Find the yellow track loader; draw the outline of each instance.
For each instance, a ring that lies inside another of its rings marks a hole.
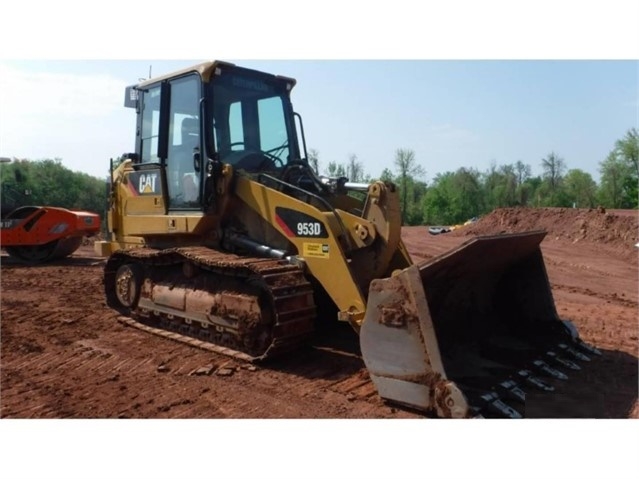
[[[523,417],[526,390],[548,391],[597,351],[580,340],[574,327],[557,316],[540,248],[544,232],[477,238],[427,263],[414,265],[401,239],[401,216],[398,192],[391,182],[353,183],[344,178],[319,177],[307,163],[302,118],[293,110],[290,95],[296,81],[214,60],[126,88],[125,105],[137,110],[136,150],[112,162],[108,213],[109,239],[96,243],[96,252],[109,257],[103,274],[107,304],[123,313],[124,320],[145,330],[248,361],[256,361],[287,354],[293,357],[295,350],[309,341],[317,321],[331,320],[323,316],[326,303],[359,334],[362,357],[381,398],[439,417]]]

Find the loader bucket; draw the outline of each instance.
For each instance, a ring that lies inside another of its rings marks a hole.
[[[373,280],[370,287],[366,314],[360,333],[362,355],[381,398],[442,417],[523,417],[525,413],[526,391],[553,391],[553,383],[567,378],[566,370],[579,369],[577,362],[589,359],[588,353],[597,354],[597,350],[580,341],[576,331],[569,322],[560,320],[556,310],[540,247],[545,231],[517,234],[477,237],[446,253],[423,264],[410,266],[389,278]]]

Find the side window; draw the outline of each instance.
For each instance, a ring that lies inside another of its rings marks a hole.
[[[156,86],[143,93],[142,102],[142,125],[140,137],[141,139],[141,160],[143,163],[154,162],[160,162],[157,155],[158,147],[160,109],[160,87]]]

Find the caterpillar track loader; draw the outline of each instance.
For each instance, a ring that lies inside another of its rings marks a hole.
[[[318,176],[307,163],[302,119],[293,109],[289,95],[296,81],[215,60],[126,88],[125,105],[137,109],[136,150],[112,162],[108,220],[110,238],[95,245],[98,253],[108,257],[103,277],[107,304],[123,313],[123,321],[145,330],[252,362],[287,354],[294,360],[295,350],[312,338],[315,322],[330,319],[321,316],[324,303],[334,306],[338,320],[348,322],[359,335],[362,358],[382,399],[440,417],[524,417],[527,391],[550,393],[555,383],[599,351],[581,341],[574,327],[558,318],[540,248],[544,232],[477,238],[425,264],[414,264],[401,240],[401,218],[398,192],[392,183],[377,181],[367,185]]]

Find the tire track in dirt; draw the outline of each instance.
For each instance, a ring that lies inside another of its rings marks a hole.
[[[3,294],[2,313],[3,325],[2,358],[3,398],[0,417],[206,417],[210,418],[273,417],[388,417],[390,409],[378,399],[360,358],[331,356],[324,352],[306,351],[272,365],[260,365],[253,372],[228,358],[155,337],[117,323],[117,313],[105,308],[100,284],[101,268],[36,268],[10,267],[2,278]],[[224,377],[214,374],[199,376],[191,373],[208,363],[213,365],[213,371],[223,367],[233,370],[233,375]],[[167,368],[164,373],[157,370],[161,364]],[[47,281],[54,275],[55,281]]]
[[[551,284],[553,291],[563,291],[574,294],[579,294],[587,297],[600,299],[610,303],[615,303],[624,307],[637,309],[638,305],[637,301],[632,300],[624,297],[624,293],[611,293],[596,291],[590,288],[568,285],[552,283]]]
[[[103,385],[118,380],[119,374],[134,381],[152,373],[157,366],[153,364],[154,358],[144,354],[132,355],[127,350],[118,351],[118,339],[113,347],[102,347],[103,338],[97,339],[74,331],[76,324],[91,324],[103,322],[101,329],[115,326],[114,314],[102,312],[80,315],[72,311],[40,313],[26,320],[17,310],[3,309],[3,323],[22,322],[28,326],[28,333],[19,336],[12,332],[3,338],[3,375],[4,381],[2,406],[0,413],[1,417],[90,417],[101,416],[90,411],[97,405],[87,400]],[[147,389],[151,395],[171,394],[171,390],[163,383]],[[30,349],[35,351],[25,355],[11,355],[6,352],[12,349],[24,350],[24,344],[31,344]],[[85,400],[83,404],[74,404],[72,409],[77,409],[79,413],[65,412],[65,404],[76,403],[78,398]],[[78,387],[69,388],[69,379],[77,381]],[[33,337],[39,337],[38,343],[33,343]],[[27,407],[20,407],[25,404],[32,404]],[[60,348],[61,343],[68,346]],[[88,382],[83,378],[91,378]]]
[[[218,369],[229,369],[235,372],[230,377],[220,378],[213,373],[212,378],[202,377],[191,379],[199,385],[213,385],[215,390],[225,389],[235,397],[231,400],[219,401],[215,394],[208,391],[198,401],[207,401],[206,408],[196,405],[169,404],[172,417],[187,417],[191,414],[197,417],[332,417],[350,413],[352,417],[386,417],[392,410],[379,399],[360,356],[350,354],[334,353],[312,349],[299,351],[293,360],[289,357],[252,367],[245,363],[223,356],[167,341],[163,338],[153,338],[163,344],[175,344],[174,353],[164,362],[171,367],[171,374],[191,376],[195,368],[201,366],[204,358]],[[195,360],[190,362],[182,355],[186,350]],[[247,396],[251,398],[248,403],[236,400]],[[148,333],[131,330],[141,335],[148,340]],[[356,341],[356,337],[349,327],[350,339]],[[406,413],[404,417],[421,417],[413,413]],[[246,406],[256,402],[261,405],[257,408]],[[286,403],[281,403],[280,397],[287,397]],[[322,403],[321,412],[316,411],[316,407]],[[164,409],[158,412],[165,413],[169,411]],[[331,409],[330,413],[326,412],[327,407]],[[327,402],[335,405],[327,406]],[[330,401],[325,400],[330,395]]]
[[[399,411],[383,402],[377,393],[361,358],[356,355],[332,351],[321,348],[311,348],[298,354],[294,363],[285,358],[275,361],[264,367],[251,383],[252,388],[258,388],[261,392],[281,395],[300,403],[300,409],[313,411],[310,416],[305,412],[304,417],[353,417],[364,418],[405,417],[418,418],[424,416],[408,411]],[[323,407],[315,410],[319,404]]]

